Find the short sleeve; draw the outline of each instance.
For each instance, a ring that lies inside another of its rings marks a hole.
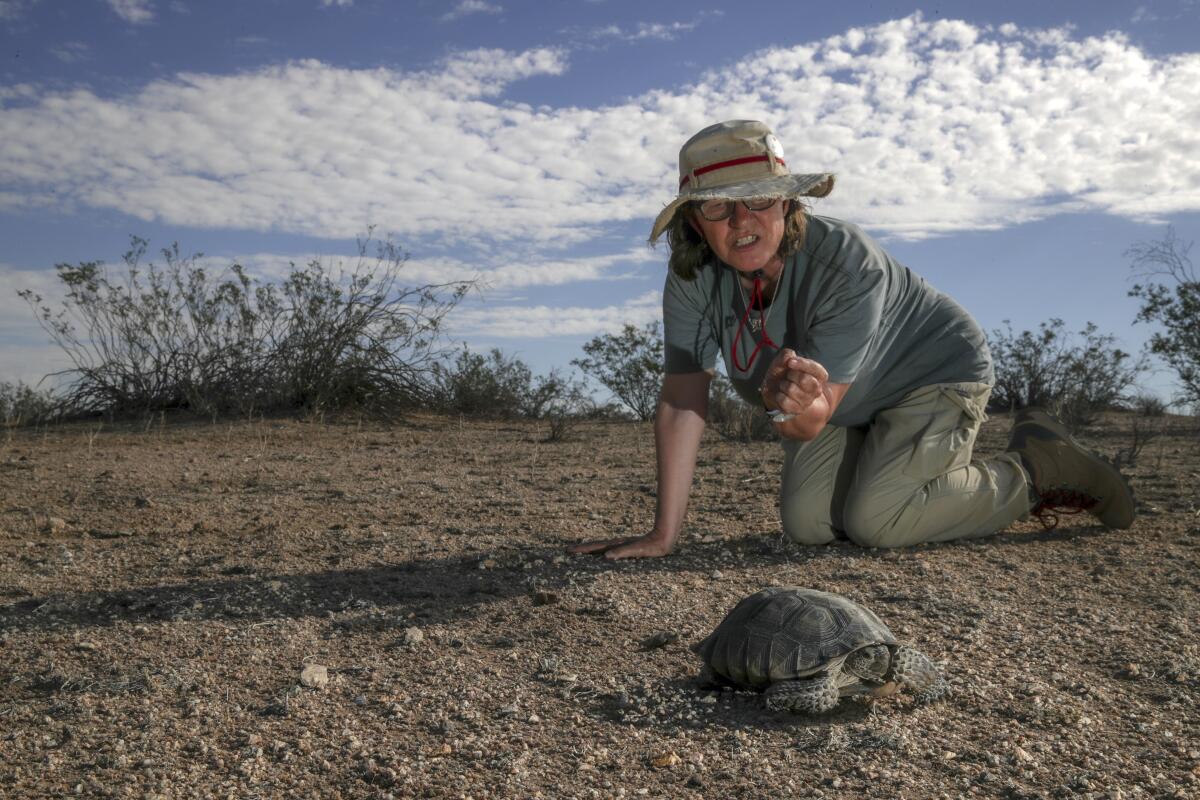
[[[719,344],[710,316],[713,292],[704,290],[708,282],[699,277],[691,281],[685,281],[669,271],[663,291],[664,368],[667,374],[689,373],[710,370],[715,367]]]

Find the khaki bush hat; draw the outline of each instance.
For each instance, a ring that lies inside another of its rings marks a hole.
[[[695,200],[722,199],[743,199],[755,197],[793,198],[806,196],[823,198],[832,191],[836,176],[830,173],[791,174],[786,166],[782,145],[765,123],[749,120],[731,120],[707,127],[689,139],[681,149],[679,159],[679,195],[665,207],[655,220],[650,237],[651,244],[657,240],[670,224],[677,210],[686,203]]]

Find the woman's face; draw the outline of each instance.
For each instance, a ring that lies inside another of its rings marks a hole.
[[[751,211],[741,202],[733,203],[733,213],[725,219],[714,222],[706,219],[695,209],[690,210],[692,223],[705,239],[715,254],[725,263],[743,273],[751,273],[760,269],[766,269],[769,276],[772,272],[769,266],[777,254],[785,228],[784,217],[791,201],[780,201],[761,211]]]

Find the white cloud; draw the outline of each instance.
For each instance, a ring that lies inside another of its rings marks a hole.
[[[0,21],[10,21],[15,20],[23,16],[27,4],[19,0],[0,0]]]
[[[75,41],[70,41],[49,48],[50,53],[64,63],[76,63],[91,58],[91,50],[90,46],[83,42]]]
[[[1068,211],[1087,210],[1146,218],[1200,206],[1200,54],[1149,57],[1119,34],[1076,40],[1065,31],[995,30],[913,16],[808,44],[756,52],[690,86],[666,87],[612,107],[533,107],[504,101],[505,87],[528,76],[562,74],[568,66],[562,50],[463,52],[424,72],[340,69],[309,60],[230,76],[182,74],[126,96],[105,99],[86,89],[19,97],[0,88],[0,179],[9,205],[66,204],[118,209],[138,217],[189,226],[288,231],[344,239],[373,223],[415,249],[437,241],[503,248],[515,243],[572,244],[608,234],[614,224],[634,221],[645,228],[673,191],[677,148],[689,135],[717,118],[761,117],[776,128],[794,170],[839,172],[839,187],[820,209],[910,239],[965,229],[996,228]]]
[[[651,290],[621,305],[600,307],[500,306],[458,309],[449,319],[451,336],[469,331],[472,336],[529,339],[593,335],[619,332],[626,323],[642,326],[650,322],[661,320],[661,292]]]
[[[353,6],[354,0],[321,0],[322,7],[329,7],[333,6],[342,7],[348,7]]]
[[[150,22],[154,18],[153,0],[108,0],[108,4],[116,14],[126,21],[133,24],[141,24]]]
[[[441,21],[453,21],[476,13],[497,14],[503,12],[503,7],[495,4],[489,3],[484,0],[461,0],[454,8],[441,17]]]
[[[691,22],[653,23],[641,22],[631,28],[625,28],[615,25],[609,25],[584,31],[583,37],[598,40],[612,39],[628,42],[635,42],[647,40],[670,41],[675,39],[682,34],[689,32],[697,27],[698,21]]]
[[[495,256],[468,261],[450,257],[410,258],[401,267],[401,281],[408,286],[474,281],[484,294],[538,286],[557,286],[592,280],[609,281],[645,277],[635,269],[639,265],[663,263],[663,255],[639,245],[626,251],[595,256],[564,258],[524,257],[519,255]],[[341,271],[353,272],[359,264],[359,258],[317,253],[284,255],[271,253],[255,253],[222,257],[204,257],[203,264],[211,274],[218,274],[235,262],[244,267],[249,275],[265,280],[275,281],[288,275],[293,265],[304,265],[318,260],[331,275]],[[372,255],[363,260],[368,269],[375,263]]]

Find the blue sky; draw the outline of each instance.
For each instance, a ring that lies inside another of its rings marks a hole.
[[[33,381],[65,363],[14,291],[25,287],[56,298],[53,264],[98,259],[117,264],[132,234],[206,254],[216,268],[236,260],[263,276],[279,275],[289,261],[349,258],[367,225],[390,235],[412,255],[406,270],[413,284],[477,276],[489,287],[451,315],[451,337],[476,349],[499,347],[543,371],[567,365],[591,336],[658,318],[666,252],[644,246],[652,218],[673,193],[678,147],[692,132],[720,118],[759,118],[776,128],[794,170],[838,172],[838,188],[814,210],[862,224],[903,262],[967,306],[989,331],[1008,319],[1018,331],[1059,316],[1075,331],[1091,320],[1136,350],[1149,332],[1134,320],[1126,248],[1175,228],[1184,241],[1200,237],[1200,1],[943,3],[671,2],[488,0],[210,0],[0,0],[0,379]],[[1149,387],[1169,395],[1171,376],[1161,373]]]

